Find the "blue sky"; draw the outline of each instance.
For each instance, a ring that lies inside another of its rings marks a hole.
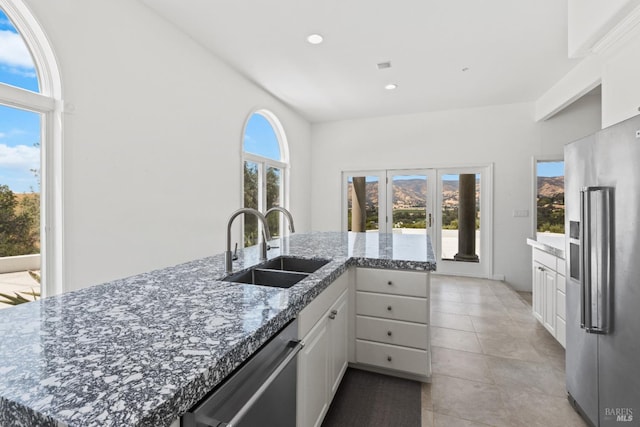
[[[39,191],[37,179],[30,169],[40,169],[40,149],[34,145],[40,143],[40,114],[20,110],[0,105],[0,184],[7,185],[16,193],[28,192],[32,190]],[[0,82],[32,91],[39,92],[39,85],[32,58],[23,40],[2,10],[0,10]]]
[[[255,113],[250,118],[245,129],[244,140],[244,150],[251,153],[277,160],[281,159],[280,149],[277,137],[269,121],[261,114]]]
[[[544,177],[555,177],[564,176],[564,161],[542,162],[539,161],[537,165],[537,176]]]

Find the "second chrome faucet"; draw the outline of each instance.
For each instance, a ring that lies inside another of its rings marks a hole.
[[[295,230],[293,219],[291,213],[284,208],[276,206],[269,209],[264,215],[255,209],[251,208],[241,208],[232,213],[228,221],[227,228],[225,259],[225,272],[228,274],[233,272],[233,254],[231,250],[231,229],[234,219],[241,214],[254,214],[262,224],[262,235],[263,239],[260,243],[260,261],[263,261],[267,259],[267,242],[271,240],[271,236],[268,224],[266,218],[271,212],[278,211],[283,213],[288,219],[290,232],[294,234]]]
[[[293,218],[290,212],[286,209],[282,207],[276,206],[269,209],[265,212],[264,216],[267,217],[273,212],[278,211],[282,213],[287,217],[289,224],[289,229],[291,233],[295,233],[295,228]]]

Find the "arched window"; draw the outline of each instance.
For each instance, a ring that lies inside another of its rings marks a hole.
[[[51,295],[62,291],[61,198],[61,133],[62,110],[60,78],[53,53],[43,32],[25,5],[18,0],[0,0],[0,193],[3,203],[2,222],[0,226],[0,272],[9,272],[13,263],[7,258],[16,255],[30,255],[30,263],[18,267],[23,270],[41,270],[42,295]]]
[[[270,208],[276,206],[287,207],[286,192],[288,182],[288,151],[284,132],[279,122],[273,114],[264,110],[260,110],[253,113],[249,118],[245,126],[243,140],[243,185],[244,207],[254,208],[264,213]],[[244,246],[250,246],[258,243],[259,229],[257,219],[249,215],[244,215]],[[269,215],[268,222],[272,237],[280,236],[282,227],[281,215]]]

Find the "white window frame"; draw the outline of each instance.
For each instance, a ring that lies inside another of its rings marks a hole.
[[[38,76],[40,92],[38,93],[0,83],[0,104],[42,114],[41,129],[41,216],[40,225],[41,247],[41,296],[55,295],[64,292],[63,214],[62,195],[63,186],[62,147],[62,126],[63,116],[62,85],[56,58],[46,36],[26,5],[21,0],[0,0],[0,6],[12,22],[30,50]]]
[[[280,206],[289,210],[289,152],[287,138],[281,123],[273,113],[265,109],[258,109],[252,111],[247,117],[244,123],[242,135],[241,148],[241,197],[240,201],[241,207],[244,206],[244,165],[246,161],[258,164],[258,209],[263,215],[266,211],[266,172],[269,167],[281,169],[280,199]],[[254,114],[259,114],[265,118],[270,124],[275,134],[279,145],[280,153],[280,161],[276,160],[244,151],[244,138],[247,125]],[[284,221],[281,214],[279,216],[279,229],[281,235],[286,235],[288,228],[284,229]],[[240,229],[240,241],[244,243],[244,220]],[[261,233],[262,225],[258,224],[258,229]]]
[[[474,277],[480,277],[492,279],[496,279],[493,275],[493,186],[493,163],[477,166],[443,167],[437,168],[436,188],[436,207],[437,211],[435,228],[436,242],[435,254],[438,265],[437,273]],[[480,192],[481,198],[480,235],[480,262],[474,263],[457,262],[442,259],[442,216],[440,210],[443,204],[442,183],[442,176],[452,174],[481,174]]]
[[[539,162],[564,162],[564,154],[560,154],[556,155],[552,155],[532,156],[532,164],[531,171],[532,169],[531,192],[531,217],[532,221],[531,226],[532,233],[531,238],[535,240],[537,237],[537,168]]]

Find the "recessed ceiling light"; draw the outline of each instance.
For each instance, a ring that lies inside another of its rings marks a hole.
[[[311,44],[317,45],[323,42],[323,36],[319,34],[312,34],[307,37],[307,41]]]
[[[389,84],[388,84],[383,87],[387,90],[395,90],[398,86],[397,84],[393,83]]]

